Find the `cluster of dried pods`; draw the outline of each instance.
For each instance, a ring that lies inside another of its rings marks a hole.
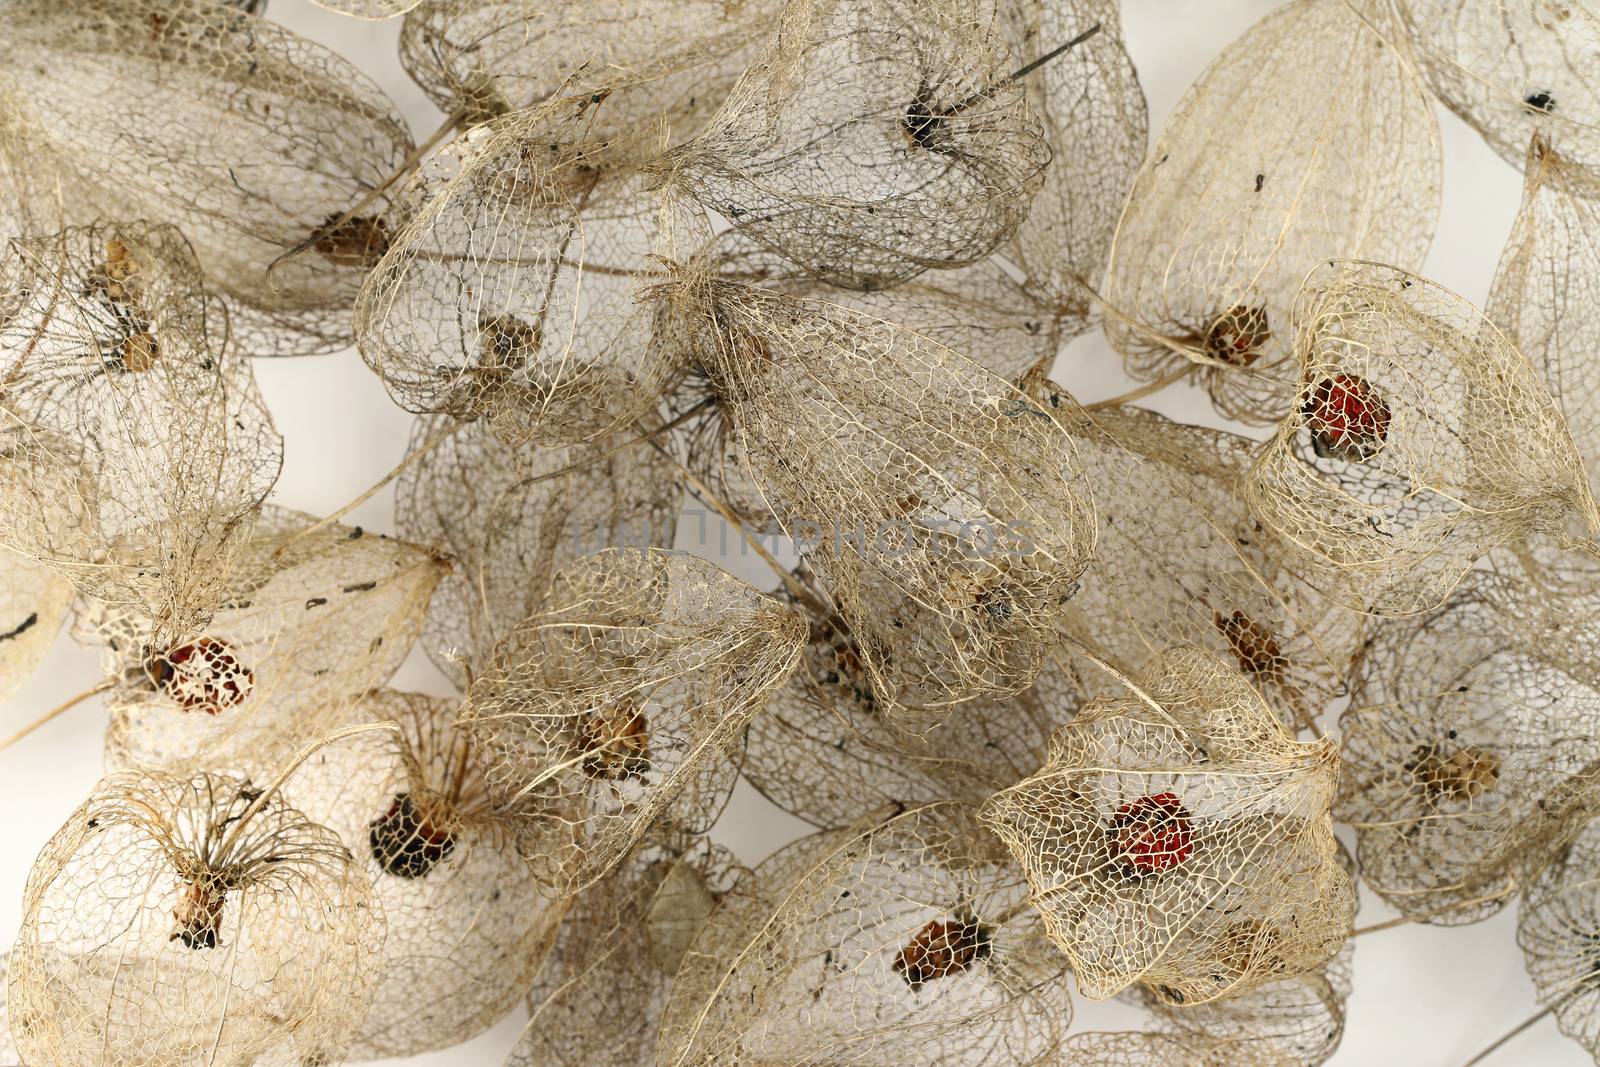
[[[1516,901],[1529,972],[1562,1029],[1600,1056],[1600,507],[1600,317],[1600,13],[1530,0],[1288,0],[1211,63],[1153,142],[1113,0],[317,0],[354,19],[402,17],[399,62],[448,117],[419,145],[379,87],[343,59],[267,20],[262,0],[0,0],[0,693],[14,693],[62,628],[103,653],[109,774],[49,841],[27,880],[22,931],[3,967],[4,1063],[49,1067],[322,1066],[450,1048],[525,1006],[529,1019],[507,1066],[1320,1065],[1342,1037],[1358,880],[1411,922],[1470,923]],[[417,426],[397,479],[397,538],[268,506],[283,452],[251,360],[354,346]],[[1434,101],[1460,114],[1526,175],[1526,195],[1484,311],[1416,274],[1433,236],[1442,164]],[[817,830],[748,870],[707,836],[740,777]],[[685,493],[721,515],[776,572],[769,593],[672,546]],[[1061,344],[1096,326],[1144,389],[1086,408],[1047,376]],[[1130,402],[1185,379],[1262,439],[1168,421]],[[1125,997],[1148,1017],[1141,1031],[1071,1033],[1073,985],[1082,998]],[[414,645],[449,679],[448,699],[387,688]]]

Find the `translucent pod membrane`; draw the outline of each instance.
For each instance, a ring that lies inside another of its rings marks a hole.
[[[696,557],[656,550],[610,550],[581,558],[558,572],[546,602],[503,641],[468,691],[461,726],[485,752],[490,786],[503,803],[514,805],[531,839],[530,854],[559,893],[574,892],[592,883],[617,864],[658,819],[686,832],[704,832],[723,809],[738,773],[738,757],[746,726],[794,669],[805,639],[801,614]]]
[[[1600,313],[1595,310],[1600,287],[1600,173],[1559,153],[1540,135],[1529,143],[1522,207],[1501,255],[1485,312],[1530,361],[1562,413],[1588,471],[1591,489],[1600,484],[1600,377],[1589,356],[1600,344]]]
[[[352,1060],[406,1057],[459,1044],[486,1030],[515,1007],[544,965],[566,905],[549,892],[515,846],[515,824],[489,795],[486,757],[456,725],[459,702],[381,688],[368,693],[346,710],[343,723],[398,722],[400,733],[373,731],[318,750],[284,787],[290,802],[336,832],[366,873],[389,927],[371,1007],[347,1057]]]
[[[1153,1016],[1154,1029],[1141,1032],[1092,1032],[1075,1035],[1067,1040],[1062,1063],[1068,1067],[1286,1067],[1291,1064],[1312,1067],[1327,1062],[1338,1048],[1345,1032],[1346,1002],[1351,990],[1349,946],[1325,968],[1267,984],[1242,994],[1190,1006],[1170,1003],[1159,988],[1140,987],[1138,997]]]
[[[72,583],[54,569],[8,550],[0,550],[0,700],[8,699],[29,679],[53,643],[71,607],[75,593]]]
[[[1505,0],[1396,0],[1394,27],[1440,99],[1482,134],[1491,147],[1514,166],[1522,166],[1530,139],[1539,136],[1580,167],[1600,166],[1600,75],[1594,60],[1600,52],[1600,15],[1588,4],[1531,4]]]
[[[1055,1064],[1072,1015],[1065,958],[1051,945],[1028,901],[1028,886],[966,804],[942,803],[916,808],[878,823],[806,837],[775,854],[727,896],[686,955],[664,1015],[656,1062],[663,1065],[844,1064],[884,1067],[913,1063],[990,1067]]]
[[[81,637],[104,648],[104,667],[110,681],[107,759],[112,766],[173,769],[229,767],[261,779],[305,744],[330,728],[343,706],[391,677],[415,643],[430,596],[448,568],[433,550],[337,524],[306,535],[311,517],[269,508],[228,581],[226,596],[202,628],[163,637],[153,634],[147,619],[135,614],[84,610],[77,622]]]
[[[233,332],[252,356],[332,351],[350,342],[349,306],[362,279],[387,246],[383,197],[361,205],[413,150],[406,123],[374,83],[341,57],[266,20],[209,0],[84,0],[68,3],[29,0],[7,7],[5,40],[0,45],[0,93],[9,96],[0,152],[13,152],[30,177],[34,213],[60,220],[46,229],[103,217],[176,223],[193,244],[207,287],[228,302]],[[55,205],[37,203],[53,192]]]
[[[463,112],[471,124],[562,96],[604,98],[605,105],[596,115],[595,135],[601,137],[663,119],[677,140],[690,136],[715,112],[738,76],[751,61],[776,24],[781,0],[753,0],[732,4],[714,0],[618,0],[598,10],[524,0],[433,0],[410,13],[402,24],[399,59],[414,81],[447,113]]]
[[[1168,1001],[1195,1004],[1246,991],[1317,968],[1329,960],[1348,936],[1355,905],[1351,879],[1337,861],[1330,811],[1339,759],[1332,741],[1296,742],[1242,674],[1209,652],[1179,647],[1158,658],[1144,674],[1137,695],[1088,703],[1053,739],[1048,760],[1031,778],[996,795],[984,808],[984,821],[1002,837],[1026,875],[1051,938],[1069,958],[1083,995],[1107,998],[1136,981],[1164,989]]]
[[[797,0],[786,7],[778,31],[702,131],[670,154],[658,167],[667,182],[725,218],[751,240],[791,260],[816,277],[851,289],[882,289],[932,268],[958,266],[984,258],[1017,230],[1041,184],[1051,152],[1022,82],[1012,76],[1020,64],[995,25],[992,7],[973,0]]]
[[[1526,359],[1502,333],[1461,297],[1396,267],[1343,261],[1326,265],[1308,277],[1296,305],[1295,350],[1300,367],[1300,391],[1294,408],[1258,452],[1242,482],[1251,513],[1283,542],[1286,562],[1314,586],[1354,609],[1378,615],[1407,615],[1438,606],[1473,563],[1498,545],[1541,533],[1568,540],[1568,532],[1600,529],[1586,475],[1562,415]]]
[[[1023,0],[1002,5],[1002,33],[1019,65],[1045,60],[1023,79],[1030,105],[1038,116],[1052,157],[1025,220],[1000,252],[1022,272],[1029,292],[1050,308],[1053,335],[1063,343],[1090,327],[1120,209],[1148,148],[1148,113],[1144,94],[1120,31],[1120,5],[1106,0]],[[1060,55],[1054,51],[1098,25],[1098,31]],[[980,359],[979,350],[951,345]]]
[[[393,241],[356,300],[357,341],[364,357],[403,408],[487,422],[506,442],[554,445],[597,440],[648,415],[679,370],[652,341],[652,316],[640,300],[643,287],[664,281],[661,257],[687,259],[711,237],[705,215],[664,194],[653,193],[639,164],[662,147],[663,126],[635,127],[609,138],[597,137],[592,123],[604,104],[588,97],[555,100],[478,127],[428,162],[407,187],[395,212]]]
[[[417,8],[424,0],[312,0],[318,5],[332,11],[358,19],[378,21],[397,17]]]
[[[412,433],[411,452],[430,449],[402,473],[396,488],[396,525],[403,537],[444,550],[453,562],[430,602],[421,642],[430,659],[464,692],[471,672],[481,669],[495,646],[542,603],[557,569],[582,555],[612,547],[670,547],[680,508],[680,493],[670,461],[648,445],[627,443],[652,431],[653,422],[637,424],[592,444],[550,448],[509,446],[481,422],[455,427],[450,416],[419,417]]]
[[[566,913],[555,948],[528,997],[530,1019],[504,1067],[634,1067],[657,1062],[657,1032],[674,980],[694,939],[745,871],[726,850],[706,839],[669,833],[641,842],[616,869],[576,898]]]
[[[975,804],[1026,776],[1043,761],[1051,734],[1070,719],[1080,699],[1076,679],[1061,658],[1048,656],[1035,683],[1020,694],[976,699],[953,705],[943,722],[919,737],[898,728],[876,696],[858,644],[839,617],[806,606],[811,631],[798,671],[773,696],[767,710],[752,721],[747,737],[743,773],[753,786],[780,808],[820,828],[848,826],[872,811],[955,799]]]
[[[1104,287],[1106,336],[1134,377],[1149,381],[1191,366],[1221,413],[1237,420],[1267,425],[1283,417],[1294,399],[1297,370],[1290,316],[1300,282],[1310,270],[1328,259],[1372,259],[1418,270],[1430,245],[1439,208],[1442,159],[1437,123],[1425,90],[1402,55],[1347,4],[1299,0],[1270,13],[1212,62],[1169,119],[1130,191],[1115,238]]]
[[[1094,540],[1094,506],[1069,436],[1019,391],[960,355],[910,330],[836,305],[727,282],[691,277],[658,290],[729,421],[745,478],[797,546],[856,640],[876,697],[896,724],[915,731],[931,729],[960,701],[1019,692],[1031,685],[1042,664],[1044,645],[1087,562]]]
[[[180,632],[202,623],[224,598],[226,581],[282,463],[282,442],[255,386],[249,362],[229,340],[228,319],[203,287],[200,265],[184,236],[171,226],[108,222],[11,242],[0,264],[0,361],[7,383],[0,405],[0,542],[58,571],[88,597],[117,609],[142,612],[164,633]]]
[[[1417,920],[1446,925],[1474,922],[1501,910],[1600,808],[1600,743],[1594,739],[1600,692],[1585,649],[1593,647],[1592,604],[1562,622],[1546,591],[1516,576],[1474,571],[1441,608],[1423,617],[1385,622],[1374,629],[1352,686],[1352,707],[1341,716],[1345,767],[1335,812],[1357,830],[1361,876],[1390,906]]]
[[[1072,436],[1088,479],[1095,488],[1100,521],[1095,552],[1082,581],[1083,589],[1066,609],[1065,632],[1125,668],[1139,671],[1164,648],[1182,644],[1205,647],[1236,667],[1292,726],[1310,728],[1324,707],[1344,693],[1349,667],[1361,644],[1361,617],[1313,589],[1282,562],[1282,546],[1253,520],[1234,488],[1257,443],[1245,437],[1179,423],[1133,408],[1102,409],[1087,414],[1047,387],[1041,403]],[[1088,695],[1121,695],[1114,679],[1058,640],[1056,653],[1074,665],[1073,674]]]
[[[1532,881],[1519,908],[1517,938],[1540,1003],[1552,1006],[1560,1030],[1594,1055],[1600,1055],[1600,1016],[1595,1012],[1600,995],[1600,891],[1600,824],[1592,822]]]
[[[175,1067],[212,1061],[278,1067],[340,1062],[368,1008],[381,964],[384,923],[366,876],[334,834],[246,780],[203,774],[188,777],[124,772],[107,777],[46,845],[28,879],[21,933],[10,957],[8,1012],[23,1061],[69,1067]]]

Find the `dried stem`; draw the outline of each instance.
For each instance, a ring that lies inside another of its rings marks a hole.
[[[72,697],[62,703],[0,743],[0,752],[5,750],[77,705],[92,697],[109,690],[113,684],[110,679],[96,686]]]
[[[1559,1005],[1559,1000],[1526,1019],[1504,1034],[1471,1058],[1461,1067],[1473,1067],[1483,1061],[1497,1050],[1553,1012]]]

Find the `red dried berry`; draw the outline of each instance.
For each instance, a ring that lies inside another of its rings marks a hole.
[[[1186,861],[1192,853],[1193,821],[1175,793],[1164,792],[1159,794],[1143,796],[1118,808],[1112,817],[1108,829],[1108,837],[1116,860],[1126,874],[1136,877],[1172,869]]]
[[[977,962],[987,958],[991,953],[992,935],[972,914],[968,913],[947,921],[933,920],[924,925],[906,946],[902,948],[892,964],[893,970],[900,975],[914,993],[930,980],[964,972]]]
[[[1303,410],[1310,421],[1313,446],[1318,456],[1364,463],[1383,447],[1391,417],[1390,409],[1376,389],[1362,377],[1341,373],[1322,380],[1315,386]]]
[[[395,796],[385,814],[371,823],[369,829],[369,844],[372,855],[384,871],[397,877],[415,879],[424,877],[453,852],[454,840],[451,834],[433,825],[409,793],[400,793]]]
[[[145,671],[156,688],[186,711],[199,710],[211,716],[244,702],[253,687],[254,679],[253,671],[244,666],[232,648],[222,641],[202,636],[195,641],[174,648],[150,660]]]

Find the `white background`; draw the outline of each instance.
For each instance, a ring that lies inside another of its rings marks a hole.
[[[1343,1066],[1457,1067],[1488,1042],[1537,1009],[1515,940],[1514,906],[1486,922],[1456,930],[1409,925],[1359,938],[1354,958],[1355,982],[1344,1043],[1332,1063]],[[256,361],[258,379],[286,441],[286,461],[273,501],[320,515],[343,505],[385,474],[404,454],[412,417],[395,407],[376,378],[353,351],[327,357]],[[101,772],[103,716],[97,703],[85,703],[0,756],[0,943],[9,944],[16,932],[24,880],[35,853],[88,791]],[[1519,202],[1521,177],[1465,126],[1440,107],[1446,161],[1443,214],[1425,273],[1481,305]],[[1272,0],[1125,0],[1124,32],[1148,96],[1153,138],[1187,86],[1222,48],[1277,4]],[[396,56],[397,21],[375,24],[344,19],[301,0],[271,0],[268,16],[343,54],[378,81],[409,117],[418,140],[432,132],[441,115],[403,73]],[[0,737],[99,680],[96,653],[78,648],[63,634],[36,676],[0,712]],[[752,864],[806,829],[742,785],[714,836]],[[1121,392],[1129,384],[1102,339],[1095,333],[1066,347],[1054,375],[1085,401]],[[1492,1065],[1579,1066],[1591,1060],[1547,1018],[1496,1055]],[[436,1067],[498,1067],[519,1028],[510,1018],[470,1043],[405,1062]],[[1146,402],[1171,417],[1221,425],[1200,393],[1183,386]],[[1078,999],[1075,1029],[1127,1029],[1139,1026],[1139,1014],[1118,1004],[1094,1004]],[[449,692],[422,655],[415,652],[393,684],[401,688]],[[349,521],[392,532],[392,488],[354,512]],[[716,528],[701,545],[698,529],[684,523],[678,547],[718,556]],[[724,564],[766,587],[774,583],[751,559]],[[1363,894],[1362,925],[1392,916],[1371,894]]]

